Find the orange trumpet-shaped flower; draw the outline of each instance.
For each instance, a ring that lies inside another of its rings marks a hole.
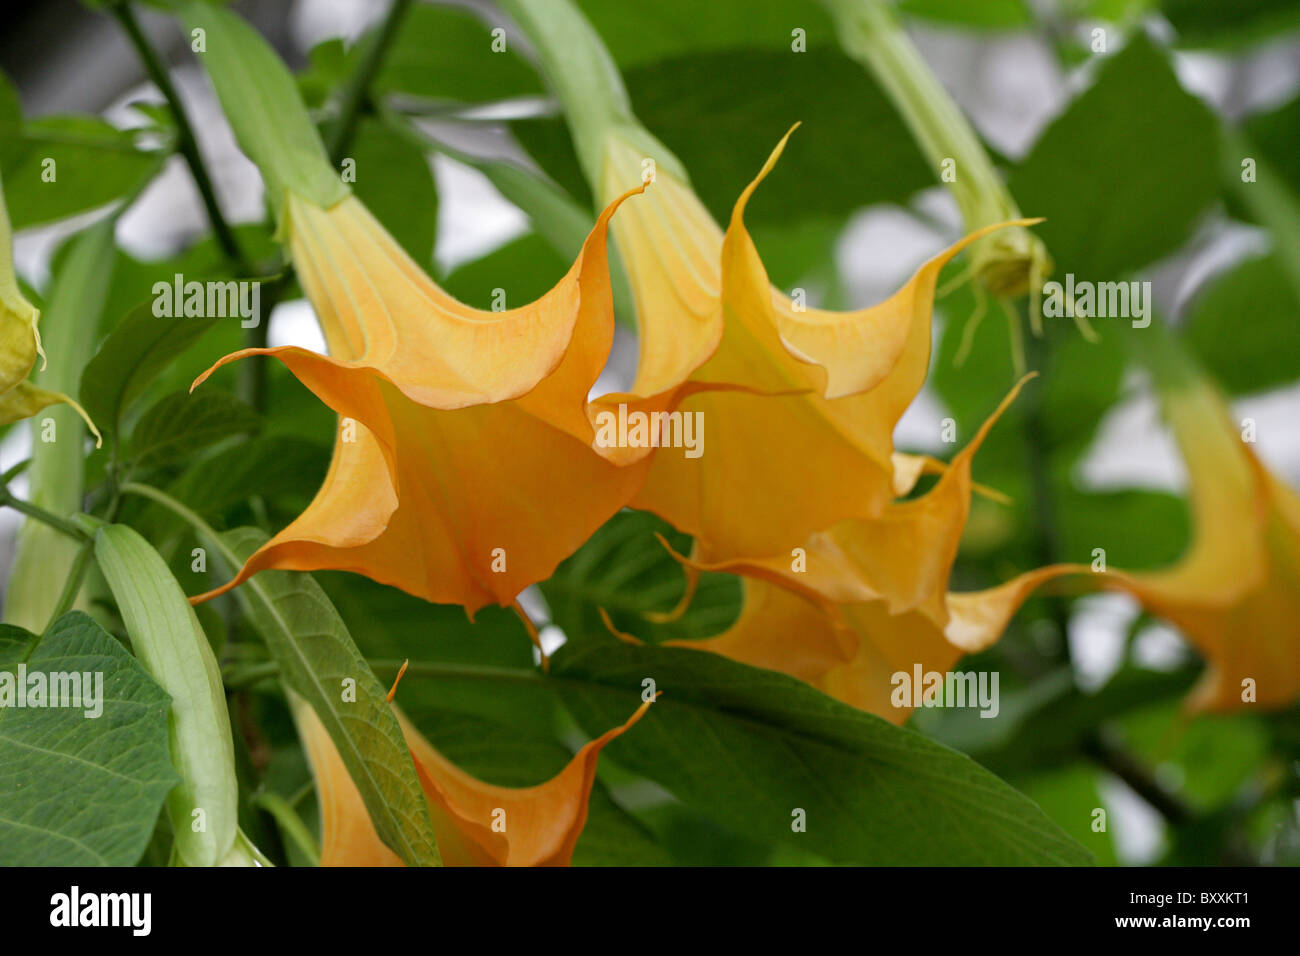
[[[699,554],[713,561],[783,554],[812,534],[846,518],[878,516],[895,496],[893,427],[922,386],[928,367],[933,294],[940,268],[967,245],[1000,226],[974,233],[926,262],[901,290],[877,306],[846,313],[801,308],[772,286],[742,219],[748,200],[782,153],[784,138],[737,202],[726,234],[721,232],[685,181],[666,168],[658,170],[653,191],[620,214],[613,227],[638,307],[642,351],[633,393],[640,396],[664,395],[684,381],[697,391],[677,394],[683,414],[697,413],[710,438],[698,458],[661,451],[651,462],[648,476],[632,505],[654,511],[696,539]],[[606,194],[641,165],[636,148],[614,138],[607,145]]]
[[[1163,404],[1190,474],[1194,537],[1186,556],[1169,569],[1147,573],[1110,572],[1101,576],[1103,585],[1129,590],[1150,612],[1175,624],[1207,660],[1207,671],[1187,701],[1194,710],[1231,711],[1258,705],[1271,708],[1286,707],[1300,698],[1300,496],[1267,470],[1234,428],[1225,403],[1211,383],[1189,373],[1166,385]]]
[[[794,552],[771,558],[727,561],[689,567],[740,573],[745,576],[745,601],[738,621],[720,636],[680,644],[709,650],[755,666],[787,672],[848,703],[901,724],[911,710],[894,699],[894,674],[948,670],[963,656],[994,644],[1024,599],[1042,582],[1086,568],[1062,565],[1034,570],[983,592],[950,593],[947,584],[969,512],[972,459],[992,426],[1023,386],[1018,384],[924,496],[890,503],[878,518],[846,520],[812,536]],[[919,466],[908,469],[913,482],[922,470]]]
[[[307,510],[249,558],[234,581],[195,600],[210,598],[266,568],[352,570],[433,601],[465,604],[471,613],[487,603],[510,604],[522,589],[541,579],[631,498],[644,475],[644,466],[622,468],[593,447],[594,434],[585,401],[611,347],[613,323],[605,244],[609,217],[631,191],[615,199],[601,214],[571,270],[546,296],[527,306],[500,313],[471,310],[439,289],[355,198],[347,197],[327,210],[290,193],[285,225],[294,264],[324,330],[329,356],[294,347],[246,350],[226,357],[213,368],[251,354],[273,355],[344,419],[326,481]]]
[[[647,701],[624,723],[585,745],[555,778],[534,787],[514,788],[491,785],[470,776],[438,752],[399,710],[395,710],[424,791],[443,863],[452,866],[567,866],[586,821],[589,797],[601,748],[639,721],[652,702]],[[322,866],[402,866],[400,858],[380,840],[357,788],[323,724],[304,700],[293,698],[293,713],[312,766],[322,820]]]

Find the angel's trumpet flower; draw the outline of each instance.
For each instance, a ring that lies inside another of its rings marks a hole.
[[[891,441],[896,423],[922,386],[929,367],[933,295],[939,271],[955,254],[999,226],[974,233],[925,262],[901,289],[881,304],[848,313],[804,308],[772,286],[744,223],[744,211],[754,191],[778,160],[787,139],[782,139],[750,186],[739,196],[725,236],[673,166],[658,165],[653,190],[619,214],[613,229],[638,307],[642,349],[634,393],[647,397],[687,382],[680,411],[697,416],[711,438],[698,457],[660,452],[652,461],[648,478],[632,504],[655,512],[697,539],[698,556],[715,561],[786,554],[807,537],[844,519],[878,517],[895,497],[897,457]],[[607,192],[641,165],[635,146],[613,135],[607,145]],[[916,464],[902,459],[905,471]]]
[[[1225,403],[1213,385],[1192,370],[1164,368],[1163,405],[1190,475],[1193,540],[1184,558],[1168,569],[1145,573],[1109,572],[1101,576],[1105,585],[1129,590],[1150,612],[1175,624],[1207,661],[1207,670],[1187,701],[1192,709],[1215,711],[1287,707],[1300,697],[1300,496],[1264,467],[1234,426]]]
[[[644,476],[645,453],[614,461],[596,445],[586,400],[610,349],[614,327],[605,243],[608,220],[629,191],[615,198],[600,215],[571,269],[550,292],[531,304],[501,312],[479,312],[452,299],[406,254],[334,173],[288,72],[263,39],[232,12],[193,2],[185,7],[191,25],[205,30],[213,51],[203,59],[242,145],[262,170],[292,262],[322,325],[329,356],[294,347],[244,350],[216,364],[255,354],[275,356],[342,418],[332,463],[322,488],[305,512],[251,556],[234,580],[196,601],[211,597],[265,568],[352,570],[429,600],[464,604],[471,613],[488,603],[511,604],[522,589],[546,576],[631,497]],[[251,71],[272,88],[250,100],[244,80]]]
[[[424,790],[442,861],[450,866],[567,866],[585,824],[599,753],[608,742],[628,730],[652,704],[647,701],[624,723],[583,746],[559,775],[534,787],[514,788],[491,785],[469,775],[437,751],[399,710],[397,715]],[[321,866],[401,866],[401,859],[380,840],[358,791],[324,726],[306,702],[293,697],[293,713],[312,766],[321,813],[323,836]]]
[[[603,212],[573,267],[550,293],[528,306],[500,313],[480,312],[457,302],[436,286],[354,197],[325,209],[291,192],[284,224],[295,267],[325,332],[329,356],[294,347],[246,350],[222,359],[217,366],[251,354],[274,355],[343,419],[326,482],[308,509],[254,554],[224,591],[261,569],[350,569],[430,600],[465,604],[471,611],[489,603],[510,604],[522,589],[545,576],[634,494],[644,470],[619,468],[594,449],[594,433],[585,409],[587,394],[601,370],[613,336],[605,232],[618,199]]]
[[[697,456],[660,452],[654,456],[646,483],[632,505],[654,511],[696,539],[697,556],[711,561],[776,556],[843,519],[878,516],[894,497],[893,431],[898,420],[921,388],[928,369],[932,301],[939,271],[960,250],[1006,226],[1029,226],[1030,220],[988,224],[925,263],[897,293],[872,308],[842,313],[804,308],[772,286],[744,223],[745,205],[784,149],[784,139],[737,202],[725,235],[692,190],[682,163],[637,120],[615,64],[596,32],[571,0],[500,0],[528,37],[565,112],[579,160],[594,193],[608,202],[634,177],[654,175],[654,186],[615,219],[612,230],[635,298],[641,349],[632,396],[611,396],[609,401],[653,403],[667,393],[682,401],[681,411],[702,425],[706,438]]]
[[[745,575],[745,600],[739,620],[721,636],[681,644],[708,650],[757,666],[787,672],[852,705],[899,723],[906,719],[912,704],[896,699],[896,674],[947,672],[963,655],[984,649],[996,641],[1024,600],[1042,582],[1087,568],[1060,565],[1034,570],[985,591],[953,593],[948,590],[950,573],[969,512],[972,459],[993,424],[1020,390],[1019,383],[952,462],[932,489],[917,498],[891,503],[878,518],[845,520],[782,556],[759,560],[735,560],[704,565],[688,561],[688,574],[703,568]],[[913,482],[923,469],[914,466],[908,476]]]

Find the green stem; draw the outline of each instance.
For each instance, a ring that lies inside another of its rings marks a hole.
[[[653,156],[658,166],[686,182],[687,176],[679,160],[636,120],[626,88],[614,61],[599,36],[578,7],[570,0],[498,0],[498,5],[509,14],[534,47],[542,71],[564,111],[582,169],[599,202],[603,202],[604,158],[607,137],[613,132],[640,149],[645,156]]]
[[[54,622],[70,610],[76,600],[93,552],[93,540],[86,539],[76,554],[61,592],[52,610],[48,621],[28,647],[23,657],[24,662],[29,661],[46,633]]]
[[[222,540],[214,529],[197,513],[166,493],[152,486],[134,482],[127,482],[119,488],[121,494],[132,494],[150,499],[165,507],[187,522],[191,527],[210,540],[223,557],[234,567],[239,567],[241,563],[234,553]]]
[[[410,6],[410,0],[393,0],[383,21],[378,30],[370,39],[360,65],[350,78],[344,88],[338,121],[328,139],[327,146],[332,163],[337,167],[344,158],[353,138],[371,86]]]
[[[960,209],[967,231],[1023,217],[992,162],[976,132],[914,45],[885,0],[823,0],[835,23],[842,48],[872,73],[898,110],[937,175],[951,162],[953,178],[944,180]],[[1022,227],[1002,230],[980,241],[971,252],[976,274],[996,296],[1013,296],[1038,289],[1051,268],[1051,260],[1040,238]]]
[[[288,802],[277,794],[270,792],[262,792],[252,798],[251,804],[271,815],[279,826],[314,866],[320,866],[320,851],[316,841],[306,826]]]
[[[259,302],[260,316],[256,326],[245,330],[244,348],[265,348],[268,344],[271,313],[280,301],[291,282],[293,274],[291,266],[286,265],[284,271],[274,278],[264,283]],[[257,411],[265,412],[267,403],[267,374],[268,362],[259,360],[241,362],[239,392],[244,401]]]
[[[51,360],[47,368],[36,375],[37,385],[70,396],[78,393],[81,374],[99,339],[97,332],[115,258],[112,217],[93,225],[71,241],[69,253],[54,278],[42,324],[42,338]],[[53,515],[64,516],[82,511],[86,455],[84,423],[69,406],[57,406],[47,409],[41,421],[33,420],[28,504]],[[6,595],[4,620],[38,633],[45,627],[58,589],[68,577],[76,557],[77,543],[45,522],[28,520],[20,529]],[[46,435],[44,420],[52,420],[52,434]]]
[[[87,537],[85,533],[73,523],[50,512],[43,508],[13,496],[7,489],[0,489],[0,506],[8,506],[78,541],[84,541]]]
[[[396,674],[406,664],[406,675],[410,677],[441,678],[529,683],[544,681],[554,683],[564,679],[543,675],[534,671],[488,666],[381,659],[367,662],[375,674]],[[248,687],[263,680],[277,678],[281,672],[277,662],[264,662],[241,668],[232,668],[225,682],[227,687],[234,689]]]
[[[27,458],[13,465],[0,476],[0,486],[6,486],[27,469],[31,462],[32,458]]]
[[[185,160],[197,187],[218,243],[224,254],[241,274],[250,274],[251,270],[230,226],[226,221],[218,203],[213,183],[199,151],[197,141],[185,110],[165,66],[141,29],[128,2],[120,0],[111,7],[112,14],[122,27],[143,64],[150,79],[162,94],[168,105],[177,129],[177,150]]]

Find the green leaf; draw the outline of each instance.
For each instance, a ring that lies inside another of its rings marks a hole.
[[[207,51],[199,55],[243,151],[257,164],[267,184],[271,204],[279,220],[287,191],[291,190],[321,207],[330,207],[348,194],[348,189],[330,163],[318,131],[312,123],[291,73],[267,40],[237,14],[208,3],[192,0],[177,4],[189,32],[203,29]]]
[[[684,57],[624,71],[637,117],[676,154],[690,175],[694,189],[719,222],[727,222],[740,192],[750,183],[780,139],[797,122],[802,124],[746,212],[747,223],[788,223],[808,218],[841,216],[863,204],[905,201],[913,192],[935,183],[935,178],[891,104],[864,69],[834,48],[822,47],[805,55],[763,50],[729,50]],[[589,195],[571,173],[571,148],[556,129],[546,129],[548,121],[534,120],[513,124],[524,145],[553,177],[577,197]],[[725,139],[717,135],[718,129],[729,130]]]
[[[966,0],[901,0],[897,7],[901,14],[968,28],[1005,29],[1030,26],[1032,22],[1027,5],[1021,0],[983,0],[979,3],[971,3]]]
[[[581,649],[562,648],[552,660],[552,677],[559,680],[562,699],[587,733],[598,733],[626,718],[628,707],[640,699],[643,679],[651,678],[662,695],[632,732],[610,743],[607,751],[619,764],[650,777],[687,804],[737,832],[812,850],[834,861],[913,865],[967,865],[1086,864],[1092,860],[1030,801],[966,757],[916,733],[840,703],[787,676],[745,666],[711,653],[675,648],[636,647],[620,644]],[[807,832],[793,832],[794,810],[805,810]]]
[[[1112,492],[1084,492],[1060,481],[1056,503],[1062,549],[1061,560],[1090,563],[1094,548],[1104,547],[1108,566],[1136,570],[1169,566],[1180,557],[1190,537],[1190,518],[1186,499],[1168,493],[1146,490],[1131,490]]]
[[[1215,379],[1232,394],[1249,394],[1292,383],[1300,376],[1300,337],[1296,333],[1296,318],[1300,310],[1293,282],[1278,255],[1274,254],[1248,260],[1213,281],[1192,301],[1183,331],[1186,342]]]
[[[652,17],[635,4],[610,3],[605,0],[577,0],[579,5],[622,69],[651,64],[687,54],[715,52],[737,48],[771,50],[791,54],[794,28],[804,29],[808,47],[833,45],[835,41],[831,21],[821,5],[803,0],[712,0],[704,5],[694,0],[656,0]]]
[[[477,612],[472,623],[462,606],[432,604],[401,591],[349,572],[317,572],[312,575],[322,585],[368,661],[399,662],[408,658],[425,666],[415,681],[410,673],[401,685],[400,702],[409,714],[426,708],[465,713],[516,729],[533,731],[554,726],[559,709],[552,694],[537,682],[533,646],[518,615],[511,609],[489,606]],[[512,682],[494,679],[514,673],[520,678]],[[445,674],[433,672],[437,665],[447,665]],[[396,675],[393,671],[379,674],[386,680]]]
[[[1300,7],[1291,0],[1160,0],[1161,11],[1177,32],[1179,46],[1210,48],[1233,48],[1262,41],[1300,26]]]
[[[487,24],[467,10],[416,3],[407,13],[400,32],[386,56],[372,88],[381,93],[402,93],[423,98],[478,103],[525,96],[540,96],[544,90],[536,71],[518,55],[515,31],[503,23],[501,27],[508,30],[505,50],[493,50],[494,39]],[[362,40],[354,45],[345,72],[356,68],[357,53],[366,47]]]
[[[44,117],[24,123],[18,135],[0,137],[0,169],[9,188],[7,202],[14,230],[64,218],[102,206],[128,194],[160,168],[161,155],[136,148],[133,133],[119,130],[99,118],[77,115]]]
[[[293,504],[305,505],[319,485],[328,467],[329,449],[314,442],[282,435],[257,437],[199,460],[166,488],[167,493],[209,520],[215,520],[254,495],[269,502],[281,496]],[[148,518],[133,522],[153,540],[161,540],[185,526],[170,512],[151,504],[146,508]]]
[[[447,292],[466,304],[485,309],[491,308],[496,288],[504,289],[508,306],[531,302],[548,292],[566,272],[570,264],[560,257],[551,244],[534,232],[509,242],[483,257],[460,266],[447,276],[444,286]]]
[[[116,600],[137,657],[171,697],[169,728],[173,763],[181,773],[182,781],[167,798],[178,855],[187,866],[216,866],[234,847],[238,813],[238,794],[231,729],[220,671],[209,643],[182,589],[158,554],[137,531],[124,525],[105,525],[95,533],[95,557]]]
[[[254,430],[259,424],[260,416],[248,405],[226,392],[210,388],[196,393],[176,392],[169,394],[150,407],[132,431],[130,459],[137,468],[145,469],[163,466],[187,459],[195,453],[225,438]]]
[[[1241,129],[1250,143],[1258,149],[1279,174],[1283,176],[1292,193],[1300,195],[1300,152],[1294,148],[1296,131],[1300,126],[1300,98],[1296,98],[1272,110],[1254,113],[1243,121]]]
[[[431,168],[422,150],[387,124],[372,120],[361,122],[350,150],[350,157],[356,161],[355,194],[411,256],[427,270],[432,260],[437,212],[437,197]]]
[[[1023,164],[1012,172],[1008,186],[1026,215],[1047,217],[1037,228],[1056,261],[1057,276],[1070,272],[1087,281],[1108,281],[1174,252],[1188,237],[1198,217],[1219,196],[1217,121],[1201,101],[1181,88],[1165,54],[1138,31],[1124,49],[1103,63],[1094,85],[1081,95],[1046,129]],[[1140,91],[1140,110],[1135,110],[1135,91]]]
[[[25,665],[28,678],[37,673],[90,674],[102,677],[102,714],[88,719],[85,707],[38,708],[9,706],[0,707],[0,866],[133,866],[148,843],[165,796],[178,779],[168,760],[168,697],[134,657],[87,615],[74,611],[56,620]],[[33,639],[17,628],[0,630],[0,647]],[[0,675],[0,683],[17,674],[16,662]]]
[[[310,704],[329,733],[362,796],[380,838],[410,866],[441,865],[424,795],[410,753],[382,686],[372,672],[322,588],[306,573],[264,570],[234,591],[242,609],[265,641],[273,659],[279,663],[283,682]],[[242,528],[221,534],[217,543],[226,561],[238,568],[267,538],[258,529]]]
[[[87,364],[82,376],[80,393],[83,405],[106,437],[118,432],[127,409],[156,375],[200,338],[220,319],[207,316],[160,318],[154,315],[152,303],[143,303],[126,315]]]

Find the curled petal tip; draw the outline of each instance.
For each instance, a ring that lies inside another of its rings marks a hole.
[[[615,626],[609,614],[604,607],[598,607],[598,612],[607,630],[616,638],[623,642],[637,646],[643,646],[644,642],[630,633],[622,631]]]
[[[230,591],[243,581],[239,576],[230,581],[215,588],[201,594],[191,596],[187,599],[192,606],[196,606]]]
[[[408,657],[403,662],[386,697],[386,701],[391,704],[394,699],[400,682],[407,671],[410,662]]]

